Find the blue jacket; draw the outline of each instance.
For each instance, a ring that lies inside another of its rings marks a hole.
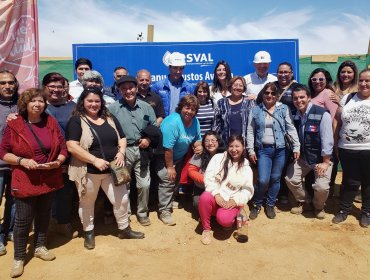
[[[151,86],[151,90],[156,93],[159,94],[162,99],[166,116],[168,116],[170,112],[171,97],[170,84],[170,83],[168,76],[165,80],[161,80],[157,82]],[[191,94],[193,94],[195,88],[194,84],[188,82],[181,78],[181,82],[182,86],[181,87],[179,100],[186,95]]]
[[[278,102],[272,115],[277,119],[273,119],[273,128],[275,143],[276,148],[285,148],[285,143],[284,134],[287,133],[294,139],[294,152],[299,152],[300,147],[299,142],[298,135],[293,123],[292,117],[288,106],[279,102]],[[252,108],[249,117],[248,121],[247,138],[247,146],[249,155],[254,154],[254,148],[258,149],[262,148],[262,140],[264,135],[265,127],[266,110],[262,102],[257,106]]]

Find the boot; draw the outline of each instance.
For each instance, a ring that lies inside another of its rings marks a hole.
[[[84,231],[84,247],[89,250],[94,249],[95,247],[95,241],[94,230],[89,230],[91,231]]]
[[[122,230],[119,230],[118,237],[118,238],[123,239],[143,239],[145,236],[145,234],[141,232],[133,231],[129,225],[128,227]]]

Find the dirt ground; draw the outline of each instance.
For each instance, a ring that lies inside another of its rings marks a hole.
[[[90,279],[207,279],[370,279],[370,229],[361,228],[357,219],[360,205],[356,203],[351,214],[343,224],[334,225],[330,222],[336,210],[338,199],[334,197],[327,202],[327,217],[323,220],[316,220],[310,212],[299,215],[291,215],[287,206],[279,206],[276,219],[270,221],[262,212],[255,221],[250,222],[249,231],[249,242],[242,244],[237,242],[232,235],[233,231],[227,232],[214,225],[214,239],[208,247],[200,243],[201,228],[196,220],[192,219],[190,202],[185,204],[186,208],[173,210],[177,225],[173,227],[164,226],[154,211],[149,213],[153,224],[148,227],[141,227],[134,216],[130,217],[133,229],[145,232],[146,238],[142,240],[119,240],[116,236],[117,232],[114,225],[104,225],[101,210],[96,217],[96,248],[90,251],[84,249],[82,236],[71,241],[51,231],[49,235],[49,247],[57,256],[56,260],[48,263],[33,257],[30,250],[22,279],[64,279]],[[10,241],[7,246],[8,253],[0,258],[0,279],[8,279],[13,255],[13,245]]]

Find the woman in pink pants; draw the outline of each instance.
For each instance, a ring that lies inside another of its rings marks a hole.
[[[212,236],[210,224],[210,220],[211,216],[215,216],[218,223],[223,227],[228,228],[232,226],[241,208],[246,205],[248,201],[252,198],[254,192],[253,185],[253,174],[248,161],[245,157],[245,148],[242,136],[237,136],[233,135],[229,137],[227,151],[223,153],[214,155],[209,163],[205,173],[204,181],[205,183],[205,190],[200,197],[199,202],[199,212],[203,228],[202,238],[201,240],[204,245],[210,244]]]

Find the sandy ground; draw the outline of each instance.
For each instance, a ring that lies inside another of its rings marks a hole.
[[[159,221],[155,211],[150,212],[152,226],[142,227],[137,222],[135,216],[131,217],[133,229],[145,232],[146,238],[142,240],[119,240],[116,235],[115,225],[104,225],[101,210],[96,217],[96,249],[89,251],[84,249],[82,236],[71,241],[51,231],[49,235],[49,247],[57,256],[56,260],[48,263],[32,257],[32,249],[29,251],[23,279],[111,279],[263,279],[370,279],[370,229],[361,228],[357,219],[360,205],[356,204],[347,221],[340,225],[334,225],[330,222],[337,205],[337,198],[328,200],[326,220],[316,220],[310,212],[299,215],[290,215],[288,206],[279,206],[276,219],[270,221],[262,212],[255,221],[250,222],[249,231],[249,242],[242,244],[237,242],[232,235],[233,231],[227,232],[214,225],[214,239],[208,247],[200,243],[201,228],[196,220],[192,219],[189,202],[184,209],[175,209],[174,214],[177,224],[173,227],[165,226]],[[0,279],[8,279],[13,255],[13,243],[7,245],[8,255],[0,257]]]

